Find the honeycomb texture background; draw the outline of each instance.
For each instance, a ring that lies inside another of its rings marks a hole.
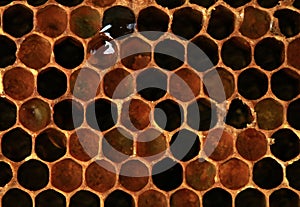
[[[0,165],[0,195],[2,207],[134,207],[232,207],[299,207],[300,175],[300,95],[300,9],[300,0],[171,0],[23,0],[17,1],[1,0],[0,54],[1,80],[0,117],[1,156]],[[213,70],[219,74],[225,91],[226,118],[221,121],[217,107],[220,103],[220,89],[214,87],[217,77]],[[189,52],[192,42],[204,51],[212,62],[214,68],[203,68],[196,53]],[[111,24],[107,31],[113,39],[139,31],[160,31],[161,35],[153,36],[141,35],[112,40],[100,30]],[[157,53],[156,50],[177,51],[184,61]],[[129,56],[121,60],[117,59],[118,55],[139,49],[150,51]],[[201,115],[200,124],[194,124],[191,106],[196,106]],[[158,82],[162,88],[142,89],[143,84],[149,80]],[[101,46],[110,41],[115,53],[106,54]],[[216,149],[203,161],[198,158],[212,146]],[[134,178],[122,175],[122,170],[145,175]],[[167,121],[165,126],[160,121],[159,109],[165,112]],[[185,92],[178,77],[189,86],[192,96]],[[165,31],[184,38],[164,38]],[[172,167],[157,174],[152,174],[169,163]],[[183,155],[181,147],[187,143],[191,149]],[[213,141],[218,133],[222,134],[219,144]],[[121,82],[122,86],[115,97],[114,92]],[[218,125],[225,122],[224,132]],[[72,108],[78,116],[72,118]],[[214,88],[208,95],[207,88]]]

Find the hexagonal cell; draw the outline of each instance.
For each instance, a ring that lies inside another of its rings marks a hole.
[[[298,194],[291,190],[286,188],[282,188],[275,191],[270,195],[269,200],[270,207],[282,207],[295,206],[299,206],[300,201],[299,196]]]
[[[67,130],[72,130],[79,127],[82,123],[84,118],[84,110],[81,104],[71,99],[66,99],[61,101],[54,105],[53,110],[54,111],[53,116],[54,122],[60,129]]]
[[[9,38],[3,35],[0,35],[0,45],[1,43],[0,54],[1,57],[0,62],[0,67],[3,68],[4,68],[10,65],[14,64],[14,63],[16,59],[16,54],[17,48],[15,42]]]
[[[168,29],[169,20],[169,16],[166,13],[159,9],[153,6],[150,6],[146,8],[141,10],[138,15],[137,20],[137,25],[138,31],[142,32],[146,32],[146,33],[142,33],[145,37],[151,40],[155,40],[159,38],[163,33],[161,32],[166,32]],[[158,31],[155,33],[147,33],[147,30],[148,31]]]
[[[130,69],[137,70],[144,68],[148,65],[151,60],[151,51],[152,51],[151,47],[148,43],[141,39],[136,37],[132,37],[127,39],[121,44],[120,49],[121,61],[124,66]]]
[[[109,33],[111,37],[116,38],[120,38],[123,36],[133,33],[135,26],[136,22],[135,21],[135,16],[133,12],[130,8],[122,6],[114,6],[104,11],[102,23],[102,27],[110,26],[105,32]]]
[[[200,72],[203,72],[211,68],[219,62],[218,47],[218,46],[214,41],[207,37],[203,36],[198,36],[188,43],[187,52],[187,56],[188,64],[194,69]]]
[[[298,9],[300,9],[300,1],[299,0],[295,0],[293,4],[294,7]]]
[[[9,207],[13,206],[16,207],[33,207],[33,202],[29,194],[17,188],[13,188],[11,189],[10,189],[3,195],[1,203],[2,205],[2,207]]]
[[[71,1],[67,0],[55,0],[56,2],[60,4],[65,6],[70,7],[76,6],[82,3],[84,1],[82,0],[75,0]]]
[[[50,62],[51,52],[52,52],[51,45],[48,40],[36,34],[32,34],[32,35],[26,37],[26,38],[21,44],[18,54],[19,59],[28,67],[35,69],[39,69],[45,66]]]
[[[251,124],[254,119],[254,118],[248,105],[242,102],[243,101],[239,99],[235,99],[231,101],[227,115],[225,119],[225,123],[237,129],[239,129],[246,128],[248,124]]]
[[[217,1],[218,0],[189,0],[190,3],[198,5],[203,7],[208,8],[215,4]]]
[[[271,189],[275,188],[280,185],[283,180],[283,170],[281,166],[278,162],[273,159],[269,157],[266,157],[255,163],[253,167],[253,178],[252,178],[256,185],[257,185],[261,188],[266,189]]]
[[[174,9],[174,8],[182,6],[185,2],[185,0],[175,0],[171,1],[159,0],[155,0],[155,2],[159,5],[163,7],[167,7],[169,9]]]
[[[56,188],[62,191],[67,192],[71,192],[78,188],[82,183],[82,168],[80,164],[69,158],[67,158],[55,163],[52,167],[51,170],[51,184]]]
[[[116,181],[116,173],[115,169],[113,165],[107,161],[103,160],[97,160],[89,165],[86,170],[85,175],[86,182],[89,187],[94,190],[101,193],[106,192],[114,186]]]
[[[289,186],[297,190],[300,190],[300,182],[298,178],[298,176],[300,172],[300,160],[298,160],[290,164],[286,167],[286,177],[289,183]]]
[[[132,75],[127,71],[121,68],[117,68],[115,69],[110,71],[104,75],[103,82],[103,88],[104,92],[109,98],[116,99],[123,99],[129,96],[133,93],[134,89],[134,79]]]
[[[33,11],[29,8],[21,4],[16,4],[11,6],[4,10],[3,15],[3,31],[17,38],[21,37],[31,31],[33,27]]]
[[[112,192],[106,197],[106,198],[104,202],[104,207],[118,206],[127,207],[133,207],[134,205],[134,201],[133,197],[129,194],[121,190],[116,190]]]
[[[215,39],[219,40],[224,39],[230,35],[233,32],[235,19],[234,15],[230,10],[225,7],[221,6],[217,6],[212,10],[211,14],[207,28],[207,33],[212,37]]]
[[[16,122],[17,114],[16,115],[17,111],[16,105],[8,100],[9,99],[4,98],[0,98],[0,113],[2,114],[0,118],[0,131],[3,131],[8,129],[12,127]]]
[[[180,207],[184,206],[195,207],[200,207],[200,200],[197,194],[190,190],[186,189],[180,189],[172,194],[170,198],[170,207]]]
[[[115,122],[117,121],[118,117],[117,105],[114,103],[106,99],[97,99],[97,100],[90,102],[87,107],[86,112],[86,120],[89,126],[99,131],[104,131],[109,129],[115,126]]]
[[[170,71],[174,70],[178,68],[182,65],[184,61],[185,51],[184,47],[182,44],[175,40],[167,39],[163,39],[165,40],[161,41],[155,46],[154,51],[154,58],[155,62],[158,66],[162,68]]]
[[[92,0],[92,4],[97,7],[106,7],[111,5],[117,0]]]
[[[19,162],[23,160],[31,154],[32,140],[31,136],[23,130],[20,128],[15,128],[5,133],[2,138],[1,145],[1,150],[3,155],[9,159],[15,162]]]
[[[294,71],[290,69],[286,68],[284,68],[272,74],[271,81],[271,87],[272,91],[279,99],[284,100],[286,101],[291,100],[297,96],[300,92],[300,75]]]
[[[252,58],[250,45],[244,38],[240,37],[232,37],[224,43],[221,52],[221,56],[224,64],[234,70],[239,70],[246,67],[250,64]]]
[[[163,207],[167,206],[167,199],[166,199],[165,195],[158,191],[154,190],[148,190],[139,195],[138,200],[138,206],[143,207]]]
[[[27,0],[27,2],[29,5],[37,7],[38,6],[45,4],[48,0]]]
[[[183,169],[181,165],[177,162],[169,158],[163,158],[165,159],[161,160],[153,165],[152,172],[152,180],[155,186],[164,191],[169,191],[173,190],[177,188],[182,184],[183,180]]]
[[[50,5],[43,8],[40,8],[37,13],[36,18],[37,22],[36,25],[38,29],[39,30],[44,34],[48,36],[53,38],[58,36],[60,35],[66,30],[68,22],[66,11],[60,7],[56,5]],[[35,2],[37,1],[33,0],[31,0]],[[51,16],[51,18],[48,17]]]
[[[284,44],[280,41],[272,37],[267,37],[269,38],[265,38],[256,44],[254,51],[254,57],[256,64],[260,66],[262,68],[268,71],[271,71],[279,67],[283,63],[285,54],[284,49]]]
[[[268,89],[268,78],[264,73],[259,70],[255,68],[245,69],[242,73],[239,74],[238,79],[238,91],[241,95],[247,99],[251,100],[255,100],[260,98],[265,95]]]
[[[228,207],[232,207],[232,195],[225,190],[220,188],[213,188],[205,193],[202,201],[203,207],[221,207],[219,206]]]
[[[91,37],[97,33],[100,29],[100,15],[97,10],[91,8],[87,6],[83,6],[78,8],[77,8],[71,12],[70,21],[70,28],[73,33],[82,38],[87,38]]]
[[[0,187],[3,187],[10,182],[13,176],[13,173],[10,165],[7,163],[3,161],[1,161],[0,164]]]
[[[66,141],[67,143],[66,137],[63,133],[53,128],[49,128],[40,133],[35,139],[35,151],[38,157],[43,160],[45,161],[52,162],[57,160],[66,154]]]
[[[297,99],[295,100],[289,104],[287,111],[287,120],[290,125],[291,126],[296,129],[299,130],[300,130],[300,122],[298,114],[300,109],[300,99]]]
[[[25,188],[32,191],[35,191],[43,188],[48,184],[49,180],[49,170],[46,164],[34,159],[32,159],[25,162],[18,168],[17,175],[18,183]]]
[[[250,2],[252,0],[224,0],[225,2],[231,6],[231,7],[236,8],[240,7]]]
[[[100,201],[99,197],[95,194],[86,190],[79,190],[81,191],[77,191],[70,199],[69,207],[79,207],[77,206],[86,207],[100,207]]]
[[[174,12],[172,22],[171,29],[174,34],[178,36],[186,39],[190,39],[194,37],[195,35],[199,33],[202,28],[202,23],[203,17],[202,13],[198,10],[194,9],[190,7],[186,7],[177,10]]]
[[[38,194],[35,198],[35,206],[38,207],[65,207],[66,205],[66,199],[64,195],[52,189],[48,189],[48,190],[43,191]]]
[[[292,37],[297,35],[300,31],[300,15],[298,12],[288,9],[280,9],[282,10],[278,10],[274,13],[274,17],[278,18],[279,23],[279,27],[282,34],[287,37]]]
[[[197,160],[190,162],[186,167],[185,176],[187,184],[194,189],[200,191],[206,190],[211,187],[212,187],[215,182],[216,171],[216,167],[211,163],[203,160],[197,159]]]
[[[106,157],[112,161],[118,163],[123,161],[133,154],[133,138],[131,134],[129,132],[122,128],[115,128],[110,131],[104,134],[104,137],[102,141],[102,151],[105,157]]]
[[[67,69],[72,69],[80,65],[82,62],[84,58],[84,49],[82,43],[76,39],[72,37],[67,36],[60,39],[55,42],[54,49],[54,54],[56,63],[57,63],[61,66]]]
[[[255,110],[257,118],[257,123],[260,129],[264,129],[269,130],[274,129],[278,127],[282,124],[283,120],[283,107],[280,103],[275,100],[271,98],[267,98],[267,99],[262,100],[255,105]]]
[[[264,194],[257,189],[252,188],[248,188],[238,193],[235,199],[235,207],[246,207],[250,205],[251,206],[262,207],[266,207],[266,199]]]
[[[267,8],[271,8],[276,6],[277,4],[278,6],[279,0],[257,0],[257,3],[262,7]]]
[[[287,58],[288,64],[298,69],[300,69],[300,59],[298,57],[300,50],[300,38],[297,38],[289,43],[287,50]]]
[[[250,6],[245,8],[244,13],[244,18],[239,30],[243,36],[244,36],[248,37],[252,39],[256,39],[263,36],[264,35],[269,31],[271,19],[268,13],[259,9]]]
[[[94,157],[98,155],[99,145],[100,140],[98,135],[89,129],[83,128],[81,128],[77,130],[70,136],[69,143],[69,151],[72,156],[76,159],[82,161],[87,161]]]
[[[239,154],[244,158],[248,160],[253,161],[257,160],[264,156],[267,152],[268,144],[266,137],[263,133],[252,128],[248,128],[238,134],[236,142],[236,147]]]

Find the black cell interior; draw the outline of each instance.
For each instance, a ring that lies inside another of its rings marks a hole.
[[[289,189],[285,188],[281,188],[281,189],[275,191],[270,195],[269,200],[270,207],[299,207],[300,205],[299,195],[293,191]]]
[[[7,33],[17,38],[21,37],[31,31],[33,27],[33,11],[27,7],[23,5],[20,4],[16,4],[6,9],[3,13],[3,30]]]
[[[16,122],[16,115],[17,117],[16,111],[17,109],[14,103],[10,102],[8,99],[4,98],[0,98],[0,115],[1,113],[0,120],[0,131],[3,131],[8,129],[12,127]]]
[[[38,190],[43,188],[48,184],[49,180],[49,171],[47,165],[37,160],[32,159],[23,163],[18,169],[17,176],[18,181],[20,185],[29,190],[34,190],[32,191]]]
[[[300,190],[300,181],[299,177],[300,171],[300,160],[298,160],[294,162],[286,167],[286,177],[288,180],[290,188],[291,187],[297,190]]]
[[[35,6],[39,6],[44,4],[49,0],[27,0],[27,3],[30,5]]]
[[[10,189],[3,195],[1,205],[2,203],[2,207],[33,207],[33,203],[31,198],[29,194],[19,189],[15,188],[11,189]]]
[[[135,16],[132,10],[129,8],[122,6],[115,6],[105,10],[103,17],[103,21],[102,22],[103,28],[108,25],[112,26],[107,30],[104,32],[108,32],[113,38],[117,38],[128,34],[133,33],[135,26]]]
[[[271,8],[276,6],[279,2],[279,0],[257,0],[257,3],[262,7],[267,8]]]
[[[252,0],[223,0],[230,5],[232,7],[237,8],[246,4],[250,2]]]
[[[279,26],[281,33],[287,37],[292,37],[296,35],[300,32],[300,15],[299,13],[289,9],[281,9],[283,10],[278,10],[274,13],[274,17],[278,18],[279,22]]]
[[[235,207],[249,207],[253,206],[258,207],[266,207],[266,199],[264,194],[257,189],[251,188],[249,188],[244,190],[239,193],[238,194],[235,199]]]
[[[203,202],[203,207],[221,207],[219,206],[226,207],[232,207],[232,198],[230,194],[226,191],[220,188],[215,188],[210,190],[204,194],[202,202]]]
[[[260,187],[264,189],[271,189],[276,187],[282,183],[283,179],[283,172],[282,168],[274,159],[267,157],[255,163],[253,169],[253,181]]]
[[[253,68],[250,68],[242,72],[238,77],[238,90],[241,95],[247,99],[251,100],[255,100],[260,98],[264,95],[265,95],[268,89],[268,77],[262,72],[257,69]]]
[[[290,125],[294,128],[298,130],[300,130],[300,118],[299,114],[300,108],[300,99],[297,99],[289,104],[287,111],[287,120]]]
[[[54,122],[60,129],[67,130],[73,130],[74,128],[78,128],[81,125],[83,121],[84,113],[83,108],[80,103],[77,102],[70,99],[67,99],[57,103],[53,108],[54,112],[53,116]]]
[[[66,207],[66,200],[64,196],[60,193],[54,190],[50,189],[48,190],[46,190],[38,194],[35,199],[35,207]]]
[[[73,1],[67,0],[54,0],[57,2],[62,5],[69,7],[72,7],[80,4],[84,1],[82,0],[71,0]]]
[[[100,201],[99,197],[95,194],[91,192],[84,190],[82,190],[77,192],[71,197],[69,207],[100,207]]]
[[[67,88],[67,79],[65,74],[57,68],[52,67],[42,71],[38,74],[37,81],[37,89],[39,94],[44,97],[50,99],[55,99],[61,96],[66,92]]]
[[[154,184],[160,189],[164,191],[170,191],[175,189],[180,186],[183,180],[183,171],[182,166],[178,163],[174,161],[169,158],[165,158],[154,165],[152,171],[152,179]]]
[[[104,207],[114,207],[112,206],[121,207],[134,207],[134,201],[131,195],[123,191],[119,190],[115,190],[107,196],[104,203]]]
[[[9,159],[15,162],[17,162],[21,161],[31,154],[32,143],[32,139],[30,135],[20,128],[15,128],[4,134],[2,138],[1,145],[2,154]]]
[[[100,131],[104,131],[109,129],[112,128],[117,120],[118,116],[117,111],[117,105],[105,99],[99,99],[94,102],[92,102],[87,106],[86,117],[87,123],[93,128]]]
[[[193,4],[196,4],[203,7],[208,8],[213,5],[214,5],[214,3],[218,0],[190,0],[189,2]]]
[[[64,37],[56,42],[54,46],[54,51],[55,59],[56,63],[57,63],[63,67],[68,69],[72,69],[80,65],[82,62],[84,58],[84,49],[82,44],[77,40],[71,37]]]
[[[168,9],[172,9],[180,6],[184,4],[185,2],[185,0],[174,0],[170,1],[162,0],[155,0],[155,1],[157,4],[162,6],[163,7],[167,7]]]
[[[298,9],[300,9],[300,0],[295,0],[293,4],[294,7]]]
[[[14,0],[3,0],[0,2],[0,6],[4,6],[12,2]]]
[[[0,46],[1,44],[0,51],[0,57],[1,55],[0,63],[0,67],[3,68],[7,67],[7,66],[11,65],[15,62],[16,58],[16,52],[17,48],[15,43],[14,42],[14,41],[9,38],[5,36],[1,35],[0,38]]]
[[[4,187],[6,184],[10,182],[13,176],[13,173],[11,168],[9,164],[5,162],[1,161],[0,164],[0,187]]]

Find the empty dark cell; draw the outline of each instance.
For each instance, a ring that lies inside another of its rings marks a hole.
[[[159,38],[162,34],[162,32],[166,32],[168,29],[169,20],[169,16],[165,13],[159,9],[153,6],[150,6],[140,11],[137,21],[137,27],[140,32],[144,32],[146,33],[142,33],[145,37],[151,40],[155,40]],[[158,32],[151,33],[151,31],[156,31]]]
[[[218,6],[213,10],[212,11],[210,19],[208,24],[207,31],[212,37],[219,40],[223,39],[227,37],[233,32],[234,28],[234,20],[235,22],[234,14],[228,9],[222,6]]]
[[[17,162],[21,161],[31,154],[32,140],[30,135],[20,128],[15,128],[4,134],[2,138],[1,144],[2,154],[9,159],[15,162]]]
[[[100,131],[104,131],[109,129],[112,128],[117,120],[118,116],[117,111],[117,106],[113,103],[107,100],[103,99],[99,99],[95,101],[90,103],[87,107],[86,112],[86,119],[88,124],[93,128]]]
[[[16,123],[16,109],[17,111],[15,104],[9,101],[8,99],[4,98],[0,98],[0,115],[1,113],[0,120],[0,131],[3,131],[10,128],[11,127]]]
[[[113,38],[117,38],[128,34],[133,33],[135,26],[135,16],[132,10],[129,8],[122,6],[115,6],[105,10],[102,23],[103,27],[110,25],[110,28],[104,32],[108,32]]]
[[[68,69],[72,69],[78,66],[82,63],[84,56],[84,49],[81,43],[77,40],[71,37],[66,37],[59,40],[55,43],[54,48],[55,61],[60,65]]]
[[[300,118],[299,114],[300,108],[300,99],[297,99],[289,104],[287,111],[287,120],[290,125],[294,128],[298,130],[300,130]]]
[[[62,5],[69,7],[77,6],[78,5],[82,3],[84,1],[82,0],[70,0],[72,1],[68,0],[54,0],[57,2]]]
[[[248,188],[238,193],[238,194],[235,199],[235,207],[266,207],[266,199],[263,193],[256,189],[252,188]]]
[[[279,22],[279,26],[281,33],[285,35],[287,37],[292,37],[296,35],[300,32],[300,15],[299,13],[289,9],[281,9],[283,10],[279,10],[274,13],[274,17],[278,18]]]
[[[11,168],[10,165],[5,162],[1,161],[0,164],[0,187],[4,187],[6,184],[10,182],[13,176],[13,173]]]
[[[95,194],[91,192],[84,190],[82,190],[77,192],[71,197],[69,207],[100,207],[100,201],[99,197]]]
[[[33,207],[33,203],[31,198],[29,194],[19,189],[15,188],[11,189],[10,189],[3,195],[2,200],[2,207]]]
[[[163,97],[166,93],[167,89],[167,78],[166,74],[165,74],[158,69],[154,68],[148,68],[148,69],[144,71],[139,74],[136,80],[137,88],[137,92],[145,99],[150,101],[154,101],[159,99]]]
[[[6,9],[3,13],[3,30],[7,33],[15,37],[21,37],[31,31],[33,27],[33,12],[29,8],[25,6],[20,4],[16,4]]]
[[[283,179],[283,171],[281,166],[274,159],[267,157],[255,163],[253,169],[253,181],[260,187],[264,189],[271,189],[276,187],[281,184],[281,183]]]
[[[270,207],[299,207],[300,205],[299,195],[293,191],[289,189],[285,188],[281,188],[281,189],[275,191],[270,195],[269,199],[269,203]]]
[[[157,65],[160,67],[171,71],[174,70],[182,65],[184,61],[184,46],[182,45],[178,42],[174,40],[167,39],[160,42],[156,45],[156,46],[154,50],[154,59]]]
[[[258,65],[262,68],[266,70],[271,71],[277,68],[283,63],[284,59],[284,44],[280,41],[274,38],[266,38],[262,40],[255,46],[254,57],[254,58],[257,64]]]
[[[134,201],[131,195],[123,191],[119,190],[115,190],[107,196],[104,203],[104,207],[110,207],[114,206],[123,207],[134,207]]]
[[[235,8],[237,8],[246,4],[252,0],[223,0],[232,7]]]
[[[219,59],[218,52],[218,46],[215,42],[208,38],[204,36],[200,36],[193,39],[193,41],[188,44],[187,52],[188,64],[196,70],[200,72],[203,72],[211,68],[218,63]]]
[[[55,99],[61,96],[66,92],[67,88],[67,80],[66,76],[63,72],[56,68],[49,68],[47,69],[42,71],[38,74],[37,81],[37,89],[39,94],[44,97],[50,99]]]
[[[152,171],[152,179],[154,184],[160,189],[164,191],[170,191],[175,189],[179,187],[181,184],[183,180],[183,171],[182,166],[178,163],[174,161],[169,158],[165,158],[154,165]]]
[[[54,112],[53,116],[55,124],[61,129],[66,130],[73,130],[73,129],[78,127],[82,124],[84,115],[83,108],[80,103],[77,102],[70,99],[67,99],[57,103],[53,108]]]
[[[268,89],[268,78],[265,74],[258,70],[254,68],[252,68],[244,71],[239,75],[238,80],[238,90],[241,95],[247,99],[251,100],[255,100],[260,98],[264,95],[265,95]]]
[[[192,132],[185,129],[184,129],[175,133],[172,137],[170,144],[170,149],[172,153],[175,158],[182,161],[186,161],[190,160],[196,156],[198,155],[200,148],[200,141],[198,135]]]
[[[273,74],[272,73],[271,83],[271,87],[272,91],[279,99],[287,101],[292,99],[296,97],[300,92],[300,78],[299,74],[289,69],[285,68]]]
[[[257,3],[262,7],[267,8],[271,8],[276,6],[279,2],[279,0],[257,0]]]
[[[286,167],[286,177],[288,180],[290,188],[291,187],[297,190],[300,190],[300,181],[299,177],[300,171],[300,160],[298,160],[294,162]]]
[[[56,190],[48,189],[50,190],[46,190],[38,194],[35,199],[35,206],[38,207],[66,207],[66,200],[64,196],[60,193],[55,191]]]
[[[196,4],[203,7],[208,8],[216,3],[217,0],[190,0],[189,2],[193,4]]]
[[[12,2],[14,0],[3,0],[0,2],[0,6],[4,6]]]
[[[173,33],[178,36],[187,39],[189,39],[193,37],[198,33],[199,33],[202,27],[202,21],[203,17],[201,12],[197,10],[188,7],[177,10],[177,11],[174,12],[173,17],[171,28]],[[168,1],[171,2],[173,1]]]
[[[202,202],[203,202],[203,207],[221,207],[219,206],[226,207],[232,207],[232,198],[230,194],[226,191],[220,188],[215,188],[211,190],[210,190],[204,194]]]
[[[237,99],[233,99],[229,107],[229,109],[227,115],[225,119],[225,123],[235,128],[240,129],[247,127],[247,123],[248,124],[252,123],[253,119],[250,108],[244,103],[241,100]]]
[[[168,99],[159,103],[155,106],[154,117],[155,122],[163,129],[168,131],[172,131],[176,129],[181,126],[182,123],[184,118],[183,114],[183,110],[182,107],[175,102],[169,99]]]
[[[251,61],[251,48],[248,42],[244,39],[240,37],[233,37],[225,42],[223,45],[221,52],[222,59],[225,65],[232,68],[234,70],[239,70],[249,65]]]
[[[56,129],[51,128],[44,131],[37,136],[35,142],[35,151],[39,158],[40,158],[45,161],[52,162],[57,160],[63,156],[66,152],[66,138],[64,134]]]
[[[7,66],[11,65],[15,62],[16,58],[16,52],[17,48],[15,43],[14,42],[14,41],[9,38],[5,36],[1,35],[0,38],[0,46],[1,44],[0,51],[0,67],[3,68],[7,67]]]
[[[157,4],[162,6],[163,7],[167,7],[169,9],[174,9],[174,8],[182,6],[185,2],[185,0],[171,0],[173,1],[165,0],[155,0]]]
[[[300,9],[300,0],[295,0],[293,4],[294,7],[298,9]]]
[[[49,0],[27,0],[27,3],[30,5],[35,6],[39,6],[44,4]]]

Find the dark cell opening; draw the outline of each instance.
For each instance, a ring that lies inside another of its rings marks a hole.
[[[27,3],[30,5],[35,6],[39,6],[44,4],[49,0],[27,0]]]
[[[6,9],[3,13],[3,30],[7,33],[17,38],[21,37],[31,31],[33,27],[33,11],[27,7],[23,5],[19,4],[16,4]]]
[[[0,187],[3,187],[10,182],[13,176],[13,173],[11,168],[9,164],[5,162],[1,161],[0,164]]]
[[[162,0],[155,0],[157,4],[162,6],[163,7],[167,7],[169,9],[174,9],[174,8],[182,6],[185,2],[185,0],[174,0],[170,1]]]
[[[2,207],[33,207],[33,203],[31,198],[29,194],[19,189],[15,188],[11,189],[10,189],[3,195],[2,200]]]
[[[116,6],[110,8],[104,11],[102,25],[103,29],[106,26],[110,25],[111,27],[107,30],[104,32],[108,32],[113,38],[117,38],[128,34],[133,33],[135,26],[135,16],[132,10],[126,7],[122,6]]]
[[[0,67],[3,68],[7,67],[7,66],[11,65],[15,62],[16,58],[16,52],[17,48],[15,43],[14,42],[14,41],[9,38],[5,36],[1,35],[0,38],[0,46],[1,44],[0,51],[0,57],[1,55],[0,63]]]
[[[250,2],[252,0],[223,0],[230,5],[232,7],[237,8],[246,4]]]
[[[0,115],[1,113],[0,120],[0,131],[3,131],[8,129],[12,127],[16,122],[16,115],[17,117],[16,110],[17,110],[15,104],[9,101],[8,99],[4,98],[0,98]]]
[[[200,150],[200,141],[198,135],[192,132],[185,129],[183,129],[173,135],[170,144],[170,149],[172,153],[175,158],[181,161],[188,161],[197,156]]]
[[[281,189],[275,191],[270,195],[269,200],[270,207],[299,207],[300,204],[299,195],[293,191],[289,189],[285,188],[281,188]]]
[[[300,108],[300,99],[297,99],[289,104],[287,111],[287,120],[290,125],[294,128],[298,130],[300,130],[300,118],[299,114]]]
[[[84,49],[81,43],[77,40],[71,37],[64,37],[56,42],[54,46],[54,50],[55,60],[59,65],[68,69],[72,69],[80,65],[82,62],[84,58]]]
[[[134,201],[131,195],[123,191],[119,190],[115,190],[107,196],[104,203],[104,207],[110,207],[114,206],[123,207],[133,207],[134,205]]]
[[[154,117],[155,122],[159,125],[159,127],[170,132],[176,129],[181,126],[182,123],[184,118],[183,114],[183,110],[181,106],[177,103],[169,99],[168,99],[159,103],[155,106]]]
[[[268,77],[263,73],[257,69],[253,68],[251,68],[244,71],[239,75],[238,80],[238,90],[241,95],[247,99],[251,100],[255,100],[260,98],[264,95],[265,95],[268,89]]]
[[[82,124],[83,120],[84,113],[83,108],[80,103],[77,102],[70,99],[66,99],[56,104],[53,109],[54,110],[53,119],[54,117],[54,122],[60,129],[67,130],[72,130],[75,128],[77,128]]]
[[[266,199],[264,194],[258,190],[253,188],[247,188],[239,193],[236,197],[235,200],[235,207],[249,207],[253,206],[258,207],[266,207]]]
[[[295,0],[293,4],[294,7],[298,9],[300,9],[300,0]]]
[[[69,207],[100,207],[100,201],[99,197],[95,194],[91,192],[84,190],[82,190],[77,192],[71,197]]]
[[[60,193],[54,190],[50,189],[48,190],[46,190],[38,194],[35,199],[35,203],[36,207],[66,207],[66,200],[64,196]]]
[[[54,0],[57,2],[62,5],[69,7],[77,6],[78,5],[82,3],[84,1],[82,0],[71,0],[73,1],[67,0]]]
[[[63,72],[56,68],[52,67],[42,71],[38,74],[37,81],[37,89],[39,94],[44,97],[50,99],[55,99],[61,96],[66,92],[67,88],[67,80],[66,76]]]
[[[216,3],[217,0],[190,0],[190,3],[195,4],[196,4],[203,7],[208,8]]]
[[[253,120],[253,116],[252,116],[250,108],[244,103],[240,100],[239,99],[235,99],[231,102],[226,118],[225,123],[235,128],[240,129],[247,127],[247,124],[250,124]]]
[[[281,9],[283,10],[278,10],[274,13],[274,17],[278,18],[279,22],[279,26],[281,33],[287,37],[292,37],[296,35],[300,32],[300,15],[298,12],[288,9]]]
[[[276,6],[279,2],[279,0],[257,0],[257,3],[262,7],[267,8],[271,8]]]
[[[290,188],[291,187],[297,190],[300,190],[300,181],[299,177],[300,171],[300,160],[298,160],[294,162],[286,167],[286,177],[288,180]]]
[[[169,158],[165,158],[154,165],[152,171],[152,179],[154,184],[160,189],[164,191],[170,191],[175,189],[180,186],[183,180],[183,171],[182,166],[178,163],[174,161]]]
[[[174,70],[182,65],[184,61],[184,54],[185,56],[184,46],[182,45],[178,42],[174,40],[167,39],[162,41],[157,44],[154,50],[154,59],[157,65],[160,67],[171,71]]]
[[[215,188],[211,190],[210,190],[204,194],[203,199],[203,207],[221,207],[219,206],[226,207],[232,207],[232,198],[230,194],[226,191],[220,188]]]
[[[2,138],[1,145],[2,154],[9,159],[15,162],[17,162],[21,161],[31,154],[32,140],[30,135],[20,128],[15,128],[4,134]]]
[[[3,0],[0,2],[0,6],[4,6],[12,2],[14,0]]]
[[[218,6],[213,10],[212,11],[211,16],[208,24],[207,31],[212,37],[218,40],[219,40],[223,39],[227,37],[232,33],[234,29],[234,25],[235,21],[234,14],[228,9],[222,6]]]
[[[251,61],[251,48],[249,43],[244,39],[240,37],[233,37],[225,42],[223,45],[221,52],[222,59],[225,65],[232,68],[234,70],[239,70],[249,65]]]

